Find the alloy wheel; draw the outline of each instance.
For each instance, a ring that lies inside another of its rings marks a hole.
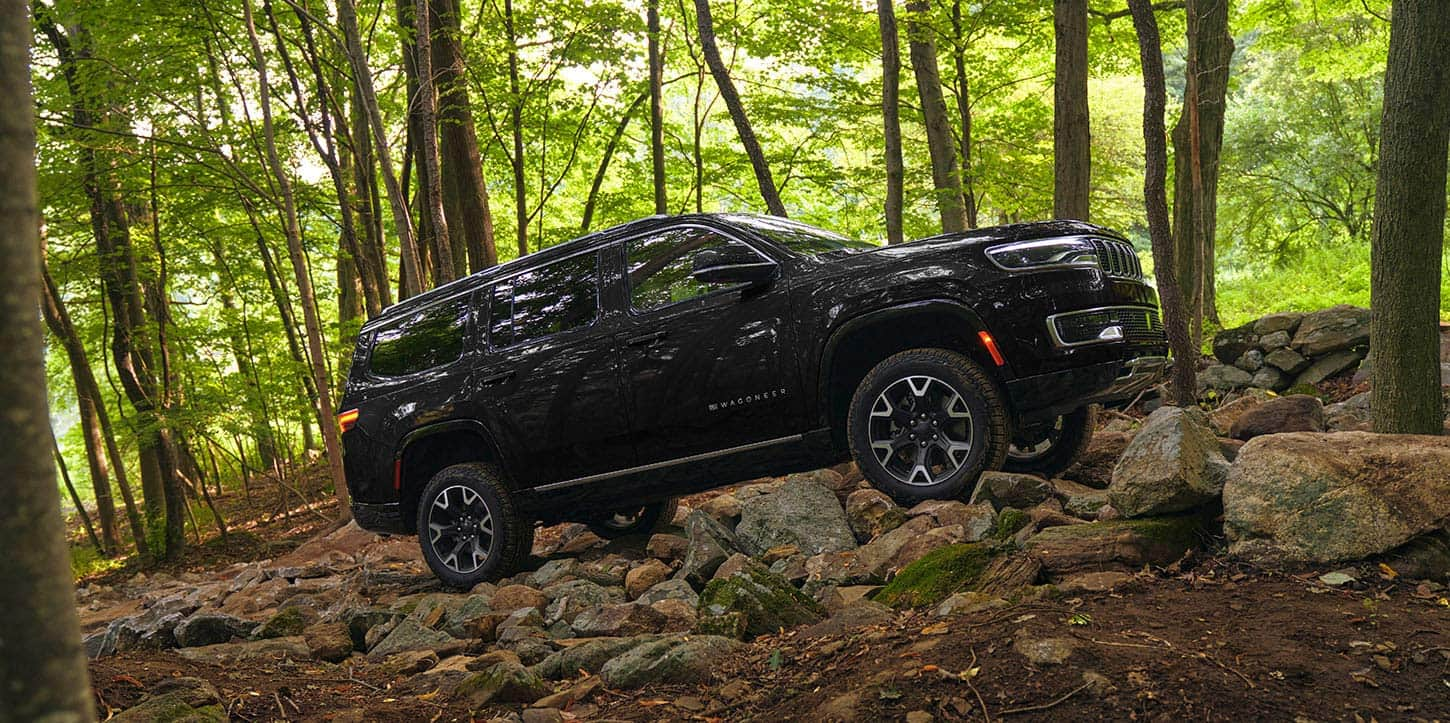
[[[482,495],[470,487],[462,485],[451,485],[443,489],[433,499],[428,516],[429,543],[443,565],[454,572],[468,574],[478,570],[487,561],[495,536],[492,514]]]
[[[1064,418],[1060,416],[1054,420],[1052,425],[1041,429],[1037,434],[1033,435],[1037,440],[1017,438],[1008,447],[1008,457],[1013,460],[1025,462],[1032,461],[1045,456],[1052,451],[1060,440],[1063,432]]]
[[[973,420],[965,399],[957,389],[939,378],[927,375],[910,375],[891,383],[878,395],[871,408],[869,423],[869,440],[877,462],[898,481],[915,486],[930,486],[944,481],[964,466],[972,454]]]

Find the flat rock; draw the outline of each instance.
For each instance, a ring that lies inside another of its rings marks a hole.
[[[970,498],[970,504],[975,505],[988,502],[996,511],[1008,507],[1023,509],[1036,505],[1052,496],[1053,488],[1048,481],[1039,476],[997,471],[984,472]]]
[[[178,647],[194,647],[228,642],[235,638],[245,638],[256,626],[255,622],[220,613],[210,612],[197,612],[177,624],[173,631]]]
[[[1175,561],[1198,543],[1201,520],[1194,516],[1110,520],[1047,529],[1028,539],[1025,545],[1026,551],[1042,563],[1045,572],[1056,577],[1064,577],[1076,573],[1108,570],[1135,571],[1146,565],[1166,565]]]
[[[1077,645],[1074,639],[1061,637],[1045,638],[1035,638],[1019,632],[1014,640],[1013,649],[1034,665],[1042,666],[1063,664],[1073,653]]]
[[[690,514],[686,521],[687,545],[682,565],[676,576],[696,586],[703,587],[711,578],[718,567],[739,548],[735,533],[706,512],[696,510]]]
[[[793,543],[807,555],[854,549],[857,544],[845,512],[832,489],[819,481],[821,476],[791,475],[774,494],[761,495],[742,502],[741,519],[735,530],[741,550],[753,556],[760,555],[774,547]],[[836,479],[841,476],[831,472]]]
[[[1253,324],[1254,332],[1262,336],[1277,333],[1292,334],[1298,327],[1306,315],[1301,312],[1280,312],[1266,315],[1256,320]]]
[[[222,665],[261,660],[277,659],[308,660],[312,655],[302,636],[297,636],[233,643],[224,643],[207,646],[179,649],[176,654],[188,660]]]
[[[969,505],[955,500],[930,500],[919,503],[906,512],[909,517],[928,516],[936,527],[961,526],[964,532],[963,541],[975,542],[985,538],[995,526],[996,511],[992,504],[982,503]]]
[[[1361,352],[1354,350],[1347,350],[1330,353],[1315,360],[1295,377],[1293,385],[1314,385],[1348,370],[1355,368],[1363,357]]]
[[[633,603],[621,603],[592,608],[581,613],[572,623],[573,632],[585,637],[600,636],[623,637],[660,632],[669,620],[665,614],[648,605]]]
[[[1305,395],[1290,395],[1269,400],[1238,417],[1230,427],[1229,436],[1243,441],[1260,435],[1288,432],[1325,432],[1324,404],[1316,397]]]
[[[1368,344],[1370,331],[1370,310],[1345,304],[1307,314],[1300,323],[1293,337],[1292,346],[1302,354],[1309,357],[1315,357],[1328,353]]]
[[[743,644],[736,640],[718,636],[704,635],[671,635],[638,645],[605,663],[600,674],[607,685],[616,688],[633,688],[648,684],[695,684],[707,682],[713,669],[729,654],[740,648]]]

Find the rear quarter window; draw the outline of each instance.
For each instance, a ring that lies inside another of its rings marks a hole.
[[[465,345],[469,307],[465,299],[458,299],[418,311],[376,333],[368,369],[374,375],[388,377],[405,376],[448,364],[461,358]]]

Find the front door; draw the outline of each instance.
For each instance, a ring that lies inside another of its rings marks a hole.
[[[628,398],[628,405],[638,464],[646,465],[784,439],[800,431],[802,400],[791,355],[785,352],[789,303],[785,283],[779,280],[762,290],[702,283],[691,277],[692,257],[700,251],[745,244],[714,229],[682,225],[623,243],[628,312],[617,335]]]

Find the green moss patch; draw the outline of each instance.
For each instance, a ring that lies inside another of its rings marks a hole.
[[[988,543],[973,543],[946,546],[931,552],[899,571],[893,580],[873,596],[874,600],[896,608],[922,607],[937,604],[955,592],[970,590],[977,584],[982,573],[998,551],[998,546]]]
[[[779,629],[817,622],[826,616],[826,611],[820,604],[796,588],[783,578],[759,566],[748,566],[730,577],[712,580],[701,594],[698,607],[701,619],[736,612],[744,616],[746,636],[754,636],[771,633]]]
[[[998,516],[991,536],[1001,541],[1010,538],[1030,523],[1030,517],[1023,511],[1011,507],[1002,509]]]

